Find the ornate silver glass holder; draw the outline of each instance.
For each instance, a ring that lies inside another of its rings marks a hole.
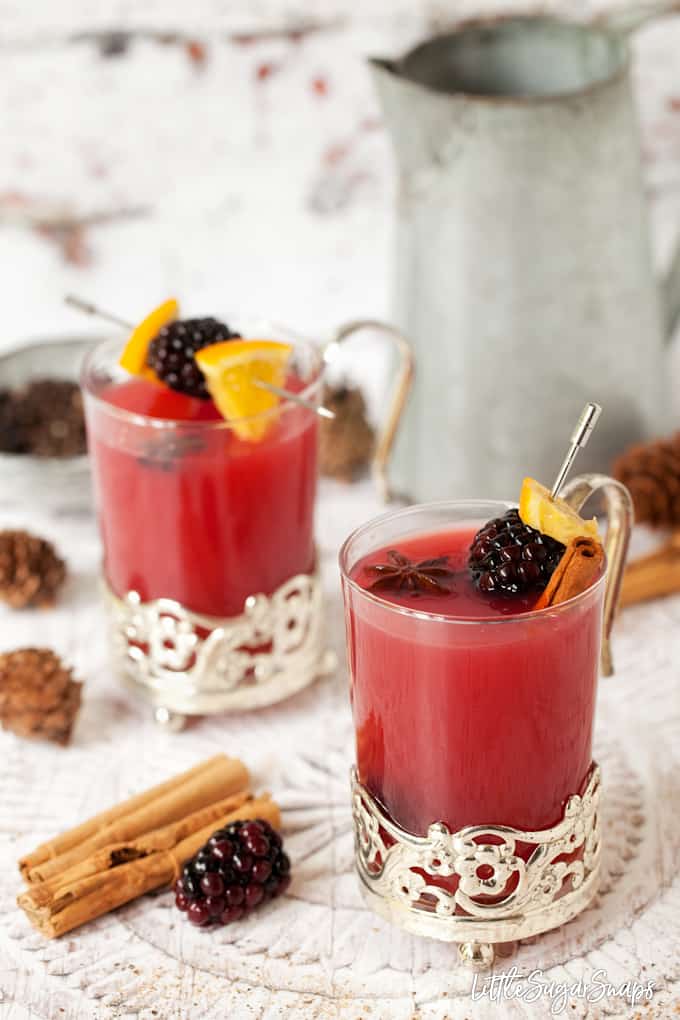
[[[113,659],[124,682],[154,706],[156,721],[174,730],[182,727],[185,717],[259,708],[289,697],[335,667],[335,657],[324,645],[321,584],[318,576],[300,574],[288,580],[270,596],[260,594],[248,596],[241,616],[220,618],[195,613],[170,598],[144,602],[134,590],[119,599],[105,583]]]
[[[569,797],[561,820],[549,830],[525,831],[498,825],[470,825],[452,834],[442,822],[431,823],[426,837],[417,836],[403,830],[386,816],[377,802],[352,771],[352,802],[355,833],[355,858],[365,900],[379,915],[412,933],[458,943],[462,961],[476,968],[490,967],[495,955],[494,945],[522,940],[560,926],[586,908],[597,892],[601,850],[599,809],[600,769],[594,764],[584,794]]]

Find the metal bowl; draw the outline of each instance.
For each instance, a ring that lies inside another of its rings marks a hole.
[[[78,512],[92,510],[92,501],[89,459],[86,454],[73,457],[51,458],[0,452],[0,504],[4,506],[35,506],[55,512]],[[67,337],[28,342],[0,355],[0,388],[15,389],[36,378],[44,377],[79,381],[81,363],[88,352],[101,338],[91,337]]]

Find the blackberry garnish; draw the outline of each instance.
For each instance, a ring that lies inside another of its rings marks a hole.
[[[158,379],[173,389],[193,397],[208,400],[209,396],[204,377],[194,359],[195,352],[203,348],[222,341],[236,338],[240,335],[232,331],[226,325],[211,317],[174,321],[163,327],[149,345],[147,356],[147,364],[156,374]]]
[[[184,865],[182,876],[175,885],[175,904],[195,925],[224,924],[239,920],[261,904],[282,894],[290,883],[290,861],[282,847],[281,838],[265,820],[233,822],[226,827],[215,832],[193,858]]]
[[[565,551],[564,545],[523,523],[516,509],[512,509],[501,517],[489,521],[476,535],[470,548],[468,564],[475,584],[481,592],[513,595],[543,590]]]

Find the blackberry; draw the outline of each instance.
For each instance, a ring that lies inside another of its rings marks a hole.
[[[194,355],[198,350],[221,341],[237,338],[240,335],[232,331],[226,325],[211,317],[174,321],[163,327],[149,345],[147,356],[147,364],[156,374],[159,379],[172,389],[200,399],[210,399],[203,374],[194,360]]]
[[[194,857],[184,865],[181,878],[175,884],[175,901],[178,909],[185,913],[194,925],[226,924],[241,919],[261,904],[282,894],[290,883],[290,861],[282,846],[281,838],[265,820],[231,822],[227,827],[216,831]]]
[[[514,595],[533,591],[540,592],[545,588],[565,550],[565,546],[524,523],[515,508],[500,517],[489,521],[476,535],[470,548],[468,563],[474,582],[481,592],[493,594]]]

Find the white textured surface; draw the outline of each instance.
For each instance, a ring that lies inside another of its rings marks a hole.
[[[72,745],[67,750],[25,742],[0,733],[0,1004],[1,1020],[14,1020],[28,1006],[32,1016],[73,1020],[165,1017],[306,1018],[359,1017],[435,1020],[470,1016],[470,975],[458,966],[454,948],[405,935],[374,917],[362,904],[352,869],[348,771],[352,756],[352,732],[344,670],[281,706],[253,714],[202,720],[178,736],[156,730],[146,709],[118,689],[108,671],[97,587],[98,543],[92,522],[51,520],[34,513],[25,522],[56,540],[73,569],[58,610],[47,613],[0,613],[3,648],[39,641],[55,647],[86,681],[85,700]],[[271,788],[283,807],[286,839],[294,864],[294,881],[285,899],[236,926],[208,934],[192,929],[173,908],[171,893],[143,899],[52,944],[33,932],[13,903],[20,885],[15,860],[44,838],[220,749],[241,756],[255,772],[257,785]],[[680,888],[674,880],[680,859],[679,777],[680,773],[680,715],[677,710],[677,663],[680,656],[680,598],[624,614],[619,624],[615,645],[617,676],[602,683],[596,753],[605,773],[605,849],[603,888],[596,906],[567,926],[526,947],[512,960],[524,974],[540,966],[547,979],[574,981],[604,967],[614,984],[629,979],[654,980],[659,990],[648,1015],[663,1017],[666,996],[680,1000]],[[335,563],[336,546],[349,526],[379,509],[376,500],[364,485],[352,493],[326,484],[321,496],[322,544],[332,644],[342,656],[343,626]],[[507,1017],[549,1016],[548,999],[534,1007],[506,1004]],[[629,1016],[623,1003],[613,1000],[599,1013],[586,1013],[582,1002],[575,1001],[574,1016]],[[475,1003],[475,1016],[491,1016],[493,1003]]]
[[[362,909],[351,874],[347,775],[352,735],[343,672],[283,706],[255,715],[201,722],[176,738],[156,731],[143,709],[120,690],[108,673],[97,587],[98,541],[90,520],[46,518],[27,508],[1,514],[0,523],[27,526],[56,539],[73,572],[58,611],[40,615],[0,612],[0,646],[49,643],[72,662],[88,687],[73,746],[66,750],[27,744],[0,733],[0,1019],[5,1020],[147,1020],[163,1018],[430,1020],[549,1015],[549,1000],[534,1005],[470,1003],[470,976],[457,968],[452,950],[390,930]],[[0,228],[3,322],[0,343],[57,329],[83,329],[80,320],[59,304],[64,290],[76,290],[134,316],[171,290],[186,298],[191,310],[253,309],[310,331],[327,331],[347,315],[386,314],[391,176],[389,155],[360,55],[397,51],[438,24],[481,10],[522,9],[521,3],[372,0],[358,12],[350,0],[298,1],[177,0],[37,3],[0,0],[0,124],[0,219],[17,218],[17,199],[67,205],[74,214],[147,204],[146,217],[87,230],[88,265],[66,263],[54,242],[19,225]],[[297,876],[286,900],[216,938],[190,930],[169,908],[168,895],[142,901],[52,945],[31,933],[13,905],[18,886],[15,859],[42,839],[219,749],[241,755],[282,801]],[[597,906],[567,928],[523,949],[517,965],[547,967],[546,977],[572,981],[603,966],[613,982],[651,977],[660,989],[643,1017],[671,1017],[680,1007],[680,886],[675,878],[680,855],[680,715],[677,686],[680,657],[680,599],[622,615],[616,641],[618,675],[601,686],[597,753],[606,771],[609,887]],[[644,32],[638,47],[647,177],[657,231],[659,263],[667,256],[680,216],[680,20]],[[341,616],[333,553],[342,535],[377,509],[370,492],[326,485],[319,516],[334,645],[342,653]],[[181,47],[137,36],[125,57],[103,60],[91,41],[68,41],[74,33],[120,27],[179,31],[208,44],[208,61],[196,70]],[[302,9],[330,26],[295,43],[277,33]],[[567,1015],[631,1017],[631,1009],[616,1000],[589,1009],[576,999]],[[545,5],[581,16],[601,5],[563,2]],[[253,29],[262,37],[244,46],[232,35]],[[312,87],[318,77],[328,85],[324,96]]]

